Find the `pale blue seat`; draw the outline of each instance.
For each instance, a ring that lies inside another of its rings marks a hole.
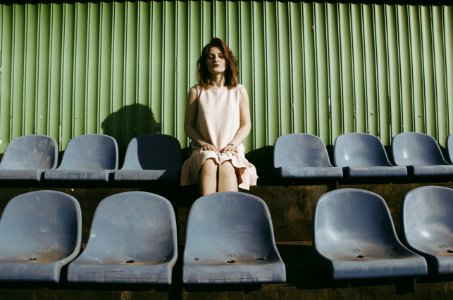
[[[342,167],[344,175],[348,177],[396,177],[407,176],[407,169],[403,166],[393,166],[390,162],[382,142],[376,136],[364,133],[348,133],[339,136],[335,139],[334,148],[334,164],[338,167]]]
[[[425,259],[407,248],[399,241],[387,206],[383,198],[376,194],[368,191],[348,188],[335,190],[324,194],[319,199],[315,207],[314,218],[314,240],[315,248],[328,264],[331,270],[333,279],[338,280],[368,278],[374,278],[427,275],[427,265]]]
[[[89,239],[86,247],[80,256],[68,266],[68,281],[73,282],[98,283],[117,283],[136,284],[140,283],[155,284],[172,284],[172,271],[177,258],[177,239],[175,213],[171,204],[166,198],[152,193],[137,191],[132,191],[112,195],[105,198],[100,202],[94,214]]]
[[[331,178],[338,179],[343,177],[343,172],[341,167],[333,167],[330,161],[327,150],[325,145],[319,137],[313,135],[297,133],[280,136],[276,141],[274,148],[274,167],[279,175],[283,178],[303,178],[314,179]]]
[[[220,192],[201,197],[196,200],[190,211],[188,219],[186,241],[183,262],[183,282],[187,284],[223,284],[285,282],[286,278],[285,266],[280,256],[275,243],[271,217],[265,202],[256,196],[239,192]]]
[[[453,274],[453,190],[447,187],[435,186],[424,186],[412,190],[407,193],[404,199],[403,206],[403,225],[405,237],[407,242],[410,247],[425,257],[428,263],[430,272],[437,274]]]
[[[10,200],[4,210],[0,222],[0,281],[26,281],[59,282],[62,267],[66,265],[76,257],[80,250],[82,221],[80,205],[75,198],[62,192],[41,190],[18,195]]]
[[[150,181],[161,180],[171,180],[175,181],[179,179],[181,170],[182,160],[181,146],[178,140],[174,137],[162,134],[153,134],[151,135],[143,135],[133,138],[129,143],[126,151],[124,163],[120,170],[115,171],[114,179],[120,181],[141,181],[146,180]]]
[[[7,147],[0,164],[0,180],[23,180],[40,181],[43,173],[47,170],[56,168],[58,160],[58,145],[53,137],[42,135],[28,135],[14,138]]]
[[[97,134],[89,134],[76,137],[70,140],[65,151],[61,162],[57,169],[46,171],[44,175],[45,180],[66,180],[89,181],[109,181],[110,174],[113,174],[118,167],[118,146],[116,141],[112,136]]]
[[[453,175],[453,165],[447,163],[443,156],[439,146],[435,139],[427,134],[412,132],[406,132],[395,135],[392,140],[392,151],[394,160],[396,165],[408,167],[409,175],[418,176],[446,176]]]

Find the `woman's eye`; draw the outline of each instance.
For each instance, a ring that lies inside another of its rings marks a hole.
[[[217,56],[213,55],[208,55],[207,59],[208,58],[210,60],[216,59],[214,58]],[[224,55],[223,54],[219,54],[218,56],[220,59],[224,59]]]

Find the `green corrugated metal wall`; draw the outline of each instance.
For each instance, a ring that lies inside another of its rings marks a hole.
[[[133,2],[0,5],[0,153],[13,137],[35,133],[51,135],[57,139],[62,150],[72,137],[86,133],[106,133],[115,137],[123,149],[131,137],[141,133],[160,132],[176,136],[185,147],[187,142],[183,128],[186,94],[189,87],[196,83],[195,65],[202,47],[213,36],[225,38],[240,61],[241,81],[248,89],[251,100],[253,131],[246,143],[248,151],[273,144],[278,136],[293,132],[306,132],[320,136],[328,144],[332,144],[336,136],[345,132],[368,132],[379,136],[385,144],[389,144],[392,136],[403,131],[425,132],[433,136],[444,146],[447,135],[453,133],[453,6],[428,6],[294,2],[204,1],[164,1],[160,2]]]

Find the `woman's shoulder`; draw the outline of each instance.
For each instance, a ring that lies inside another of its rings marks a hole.
[[[247,92],[247,87],[246,89],[245,85],[241,84],[238,84],[238,87],[241,91],[246,92]]]
[[[245,86],[241,84],[238,84],[235,88],[238,93],[242,95],[243,94],[247,94],[247,90]]]
[[[190,96],[197,97],[200,95],[202,88],[199,84],[195,84],[197,85],[194,85],[189,88],[189,92],[188,93]]]
[[[196,103],[200,96],[201,90],[198,85],[193,85],[195,86],[190,87],[188,92],[187,94],[187,98],[189,103]]]
[[[241,90],[245,89],[245,86],[242,84],[240,84],[238,83],[235,88]]]
[[[200,84],[196,84],[194,85],[189,88],[189,92],[196,92],[200,91],[202,87],[201,86]]]
[[[237,85],[233,87],[229,87],[229,90],[232,91],[238,92],[241,93],[245,91],[246,93],[246,89],[245,86],[241,84],[237,84]]]

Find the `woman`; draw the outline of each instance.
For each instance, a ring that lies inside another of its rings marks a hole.
[[[199,79],[199,84],[190,89],[188,95],[188,103],[185,116],[185,129],[186,133],[192,141],[192,154],[183,164],[181,176],[181,185],[190,185],[199,182],[201,195],[225,191],[238,191],[238,187],[248,190],[251,185],[256,185],[257,175],[255,167],[246,160],[242,142],[246,139],[251,129],[251,125],[248,94],[244,86],[238,84],[238,72],[237,61],[229,47],[220,38],[213,38],[203,49],[202,54],[197,63]]]

